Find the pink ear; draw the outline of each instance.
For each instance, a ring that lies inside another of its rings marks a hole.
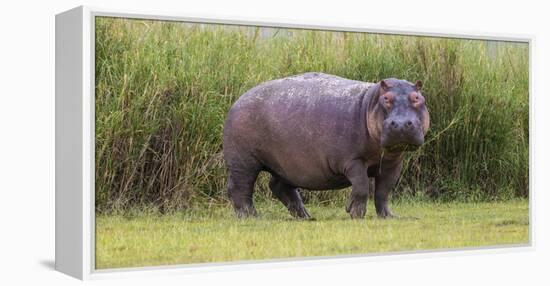
[[[389,88],[389,87],[385,81],[383,80],[381,80],[380,83],[380,87],[381,87],[383,91],[387,91]]]
[[[419,91],[421,90],[423,85],[422,81],[418,80],[417,79],[415,86],[416,90]]]

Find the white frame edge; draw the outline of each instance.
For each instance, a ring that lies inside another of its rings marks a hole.
[[[413,28],[405,29],[393,27],[368,27],[353,24],[337,25],[313,25],[300,21],[286,21],[282,23],[275,20],[268,21],[246,18],[221,18],[216,16],[196,15],[192,16],[179,13],[156,13],[124,10],[104,9],[80,6],[56,15],[55,48],[55,189],[55,269],[63,273],[82,280],[110,278],[140,275],[161,275],[242,269],[284,267],[303,265],[316,265],[406,259],[463,255],[490,254],[534,250],[533,183],[532,171],[529,176],[529,215],[530,219],[528,244],[509,245],[485,247],[400,252],[321,257],[307,257],[283,259],[218,263],[187,264],[102,270],[95,270],[95,182],[94,178],[95,156],[95,17],[99,16],[157,20],[180,21],[219,24],[248,25],[288,28],[319,29],[325,30],[458,38],[502,41],[523,42],[529,44],[529,107],[530,111],[529,158],[531,169],[534,160],[532,136],[533,132],[533,53],[534,35],[511,35],[439,31]]]
[[[86,8],[81,6],[56,15],[55,23],[56,43],[55,54],[56,75],[55,84],[55,151],[55,201],[56,205],[55,214],[56,235],[55,240],[55,269],[66,274],[83,280],[87,279],[94,265],[93,240],[93,232],[95,216],[93,215],[94,205],[93,195],[94,143],[93,97],[91,69],[93,60],[91,50],[91,40],[90,11]]]
[[[55,142],[56,157],[55,164],[55,189],[56,194],[55,199],[56,206],[55,213],[56,222],[55,251],[55,269],[71,276],[83,279],[84,269],[83,265],[84,257],[83,241],[84,235],[82,226],[84,222],[82,212],[84,205],[83,199],[82,152],[82,125],[83,73],[83,44],[81,40],[83,36],[83,11],[80,7],[56,15],[56,51],[55,63],[56,75],[55,90],[56,94],[55,107],[55,123],[56,127]]]

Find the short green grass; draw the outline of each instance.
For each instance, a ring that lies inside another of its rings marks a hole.
[[[257,218],[240,220],[235,218],[231,208],[225,205],[185,211],[164,215],[139,212],[135,215],[99,215],[96,219],[96,269],[194,263],[238,261],[282,258],[360,254],[402,251],[485,246],[529,243],[529,229],[528,201],[523,199],[500,202],[468,203],[396,202],[393,207],[399,218],[383,220],[374,216],[374,205],[369,204],[367,218],[352,221],[341,206],[307,206],[310,212],[317,220],[301,221],[291,219],[287,211],[277,202],[265,202],[256,206],[260,214]]]

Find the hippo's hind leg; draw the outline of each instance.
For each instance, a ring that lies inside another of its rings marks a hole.
[[[286,183],[279,177],[273,174],[269,183],[270,188],[275,196],[286,206],[292,216],[296,218],[305,219],[309,219],[310,216],[305,207],[299,193],[298,194],[297,188]]]
[[[257,169],[235,169],[230,167],[228,177],[228,196],[232,203],[237,216],[240,218],[244,218],[258,215],[253,205],[253,195],[254,185],[259,172]]]

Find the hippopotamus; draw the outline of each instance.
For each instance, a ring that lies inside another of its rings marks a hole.
[[[309,190],[331,190],[352,187],[345,209],[352,218],[364,218],[369,194],[369,177],[375,177],[374,201],[377,215],[382,218],[394,216],[388,205],[388,197],[399,178],[403,163],[404,153],[415,149],[422,145],[429,126],[429,114],[421,91],[422,81],[414,83],[389,77],[374,84],[321,73],[305,73],[262,83],[243,94],[229,110],[223,132],[223,152],[228,174],[227,190],[229,198],[238,217],[256,216],[257,212],[253,204],[254,185],[260,171],[266,171],[271,175],[269,186],[274,196],[284,204],[292,216],[303,219],[310,218],[297,188]]]

